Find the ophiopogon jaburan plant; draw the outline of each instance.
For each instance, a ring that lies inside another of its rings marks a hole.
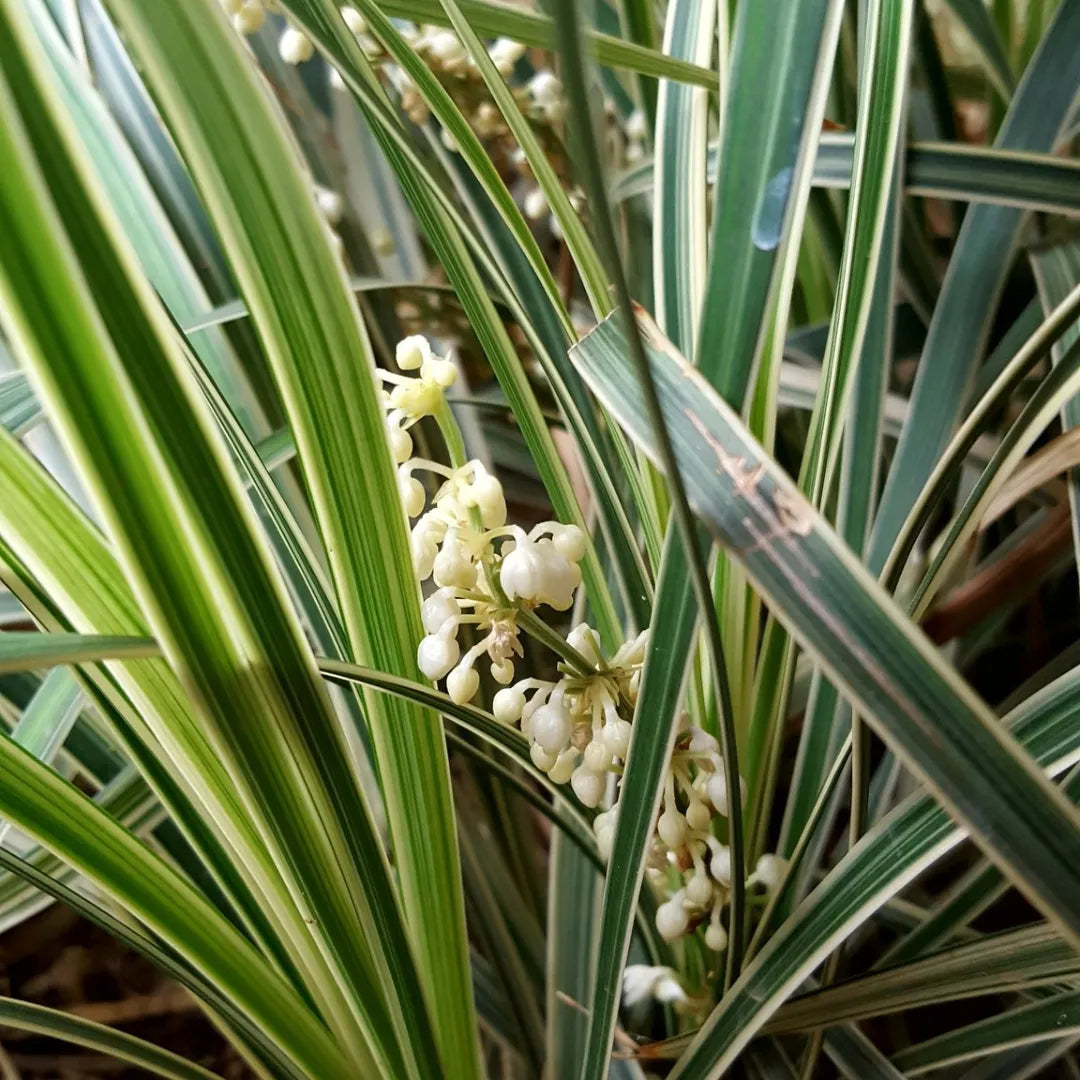
[[[352,0],[0,0],[0,615],[1,924],[9,932],[52,900],[71,906],[179,982],[259,1077],[799,1078],[1076,1076],[1080,1062],[1080,781],[1080,667],[1076,666],[1080,351],[1080,162],[1080,0],[594,0]],[[0,1022],[106,1052],[162,1077],[206,1077],[197,1045],[178,1055],[128,1033],[34,1003],[0,997]]]

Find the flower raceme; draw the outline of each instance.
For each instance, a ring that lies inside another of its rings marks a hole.
[[[450,465],[414,456],[410,428],[426,417],[435,418],[446,436],[454,422],[444,396],[457,377],[453,363],[435,354],[426,338],[413,335],[398,344],[395,357],[400,374],[379,370],[389,443],[398,468],[398,485],[404,512],[411,522],[410,543],[417,579],[434,585],[421,606],[424,635],[417,648],[418,667],[432,682],[445,681],[446,692],[458,705],[471,701],[480,691],[479,663],[485,660],[492,680],[501,686],[490,703],[495,719],[520,729],[529,741],[530,760],[556,784],[570,784],[579,801],[588,808],[601,808],[592,824],[601,856],[610,857],[618,817],[618,780],[626,765],[648,641],[647,629],[607,654],[596,631],[582,621],[569,630],[556,679],[515,678],[516,664],[524,655],[522,635],[536,629],[537,609],[568,610],[574,606],[588,539],[577,525],[545,520],[528,531],[510,522],[502,483],[476,458]],[[662,899],[655,916],[658,932],[672,942],[702,928],[705,947],[718,953],[727,947],[724,913],[731,893],[731,852],[716,836],[718,820],[728,816],[728,795],[723,762],[715,736],[688,725],[678,734],[664,783],[661,810],[653,832],[647,874]],[[765,854],[747,881],[773,893],[783,877],[784,861]],[[666,1000],[676,1000],[672,984],[652,975],[649,985]],[[451,448],[462,444],[455,424],[446,441]],[[471,643],[463,649],[460,639],[463,627],[471,629]],[[541,641],[549,645],[557,631],[549,626]],[[433,478],[433,497],[420,477]]]

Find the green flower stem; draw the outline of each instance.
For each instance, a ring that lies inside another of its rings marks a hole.
[[[573,667],[579,675],[586,676],[596,674],[596,668],[587,659],[530,609],[519,607],[517,611],[517,625],[535,639],[548,647]]]

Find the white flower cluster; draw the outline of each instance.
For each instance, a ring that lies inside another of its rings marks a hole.
[[[256,34],[263,26],[268,12],[278,12],[282,9],[276,0],[220,0],[221,5],[230,17],[237,32],[246,35]],[[295,65],[308,61],[314,54],[314,45],[307,35],[293,25],[287,25],[278,42],[279,55],[286,64]],[[378,46],[367,34],[367,21],[353,6],[342,6],[340,12],[343,20],[348,28],[357,38],[362,48],[369,53],[380,51]]]
[[[728,789],[717,739],[693,726],[678,737],[666,781],[661,812],[658,818],[648,873],[655,885],[671,892],[656,912],[656,927],[665,940],[674,941],[706,922],[705,943],[711,950],[722,951],[727,945],[727,933],[721,918],[730,896],[732,872],[731,851],[712,834],[712,818],[728,816]],[[747,885],[762,884],[768,892],[776,888],[783,874],[784,862],[774,855],[764,855],[747,881]],[[677,883],[671,887],[673,873]]]
[[[249,35],[257,33],[264,24],[268,9],[273,11],[273,0],[220,0],[221,5],[226,13],[230,18],[235,29],[242,34]]]
[[[404,31],[404,35],[415,50],[427,59],[431,69],[449,74],[463,74],[476,67],[466,47],[452,29],[428,24],[422,24],[418,29]],[[526,46],[507,38],[498,38],[488,48],[488,55],[502,75],[510,76],[517,62],[526,53]]]
[[[566,673],[557,683],[528,678],[497,692],[492,705],[495,717],[505,723],[519,722],[523,732],[530,740],[530,758],[554,783],[570,783],[579,800],[587,807],[597,807],[608,789],[607,774],[620,771],[629,749],[631,725],[623,714],[632,714],[636,702],[647,639],[647,631],[621,646],[609,660],[604,656],[598,634],[586,624],[578,624],[567,637],[568,644],[594,667],[590,673]]]
[[[396,363],[403,372],[419,372],[416,377],[379,370],[376,376],[392,388],[383,394],[391,449],[398,468],[399,493],[408,518],[419,518],[411,528],[410,542],[416,574],[421,583],[432,577],[438,589],[423,603],[422,616],[426,635],[418,646],[418,666],[430,680],[447,679],[447,692],[460,704],[474,697],[480,682],[474,664],[486,653],[493,679],[506,686],[514,677],[514,658],[523,655],[516,618],[520,609],[546,604],[563,611],[571,607],[582,575],[577,564],[585,554],[585,536],[578,527],[546,520],[528,532],[508,524],[503,485],[476,459],[455,468],[412,456],[413,442],[408,429],[426,415],[446,419],[444,390],[455,381],[456,371],[451,362],[434,354],[426,338],[415,334],[396,345]],[[462,625],[475,626],[483,635],[462,657],[458,637]],[[415,473],[431,473],[443,480],[426,512],[427,492]]]
[[[460,705],[473,699],[480,686],[476,664],[486,656],[492,678],[502,686],[492,700],[492,713],[503,724],[521,724],[534,765],[557,784],[569,783],[582,804],[593,809],[612,794],[612,778],[620,774],[626,762],[648,640],[647,629],[606,656],[597,631],[582,622],[569,631],[557,681],[527,678],[514,682],[515,660],[524,654],[520,638],[522,614],[544,604],[562,612],[571,608],[582,579],[579,564],[586,552],[586,537],[579,527],[546,520],[529,531],[508,523],[503,485],[476,459],[453,468],[412,455],[413,444],[408,429],[426,415],[448,422],[444,393],[457,374],[451,362],[434,354],[426,338],[416,335],[397,344],[397,367],[416,376],[379,371],[377,376],[392,389],[383,392],[390,443],[398,468],[399,493],[408,518],[416,519],[409,538],[417,577],[422,583],[432,577],[436,589],[421,606],[425,635],[416,650],[419,669],[432,681],[446,680],[447,694]],[[656,928],[666,940],[675,940],[705,925],[705,945],[718,953],[728,944],[723,918],[732,882],[731,851],[713,835],[714,818],[729,814],[728,789],[719,744],[711,734],[691,726],[678,735],[665,781],[662,810],[656,823],[648,873],[653,884],[668,896],[656,911]],[[601,857],[610,858],[619,807],[618,801],[595,817],[593,827]],[[783,860],[763,855],[747,882],[774,891],[784,872]],[[442,482],[430,502],[417,473],[435,474]],[[462,626],[475,627],[475,643],[463,652],[459,637]],[[650,985],[663,994],[674,993],[674,987],[650,975]]]
[[[560,122],[566,115],[566,102],[561,81],[548,69],[542,69],[535,74],[528,83],[528,88],[534,110],[544,119],[553,124]]]
[[[432,680],[446,679],[447,693],[460,704],[472,699],[480,685],[474,665],[486,653],[494,680],[506,686],[514,677],[514,659],[523,654],[517,621],[519,609],[545,604],[561,609],[570,607],[581,577],[577,562],[584,555],[584,537],[579,528],[546,521],[527,534],[517,526],[506,526],[506,506],[501,484],[476,459],[455,470],[421,459],[411,459],[399,466],[400,485],[407,512],[414,517],[424,509],[424,491],[412,471],[423,470],[446,476],[429,509],[412,528],[411,543],[416,573],[421,582],[432,576],[438,588],[423,604],[422,615],[426,635],[418,647],[418,666]],[[462,656],[457,636],[463,625],[474,625],[481,635]]]
[[[384,391],[383,400],[387,413],[387,425],[393,457],[400,464],[409,460],[414,446],[407,430],[425,416],[435,415],[443,406],[445,390],[456,381],[456,370],[450,361],[434,354],[427,339],[418,334],[398,342],[395,357],[398,367],[405,371],[419,371],[417,378],[377,369],[377,378],[393,387],[390,391]],[[415,503],[418,490],[422,509],[423,491],[419,482],[401,486],[407,509]]]

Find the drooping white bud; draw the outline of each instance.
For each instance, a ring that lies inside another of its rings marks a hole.
[[[718,769],[709,779],[706,786],[706,791],[710,800],[719,815],[726,816],[728,812],[727,787],[725,774]]]
[[[718,922],[715,921],[710,923],[705,935],[705,942],[707,947],[712,950],[718,952],[722,951],[726,948],[728,941],[728,936],[724,927]]]
[[[535,600],[539,596],[542,586],[542,563],[536,551],[536,545],[522,537],[511,552],[503,558],[500,569],[500,584],[509,599]]]
[[[557,755],[548,753],[538,743],[533,743],[530,748],[530,756],[535,766],[543,772],[547,773],[555,764],[557,760]]]
[[[423,601],[421,612],[422,623],[426,632],[434,635],[449,619],[458,617],[460,613],[460,606],[451,589],[445,588],[436,591]]]
[[[714,841],[710,846],[710,855],[709,870],[715,880],[721,885],[730,886],[732,869],[730,849]]]
[[[580,765],[571,776],[571,786],[578,798],[584,806],[591,808],[598,805],[603,795],[605,785],[603,776],[588,769]]]
[[[708,828],[712,816],[706,804],[698,799],[692,799],[687,808],[685,816],[690,828],[696,831],[702,831]]]
[[[239,9],[232,16],[233,25],[237,32],[246,35],[252,35],[258,32],[265,22],[266,12],[260,0],[244,0]]]
[[[621,718],[604,723],[601,733],[601,737],[606,747],[612,756],[625,760],[628,752],[632,730],[631,723]]]
[[[580,623],[573,627],[567,636],[567,641],[569,645],[587,659],[591,664],[596,665],[600,664],[601,657],[597,645],[597,636],[591,627],[586,623]]]
[[[547,199],[541,188],[535,187],[527,193],[523,201],[523,211],[527,219],[534,221],[540,221],[549,213],[549,205]]]
[[[767,892],[771,894],[780,886],[787,868],[786,860],[774,854],[763,854],[757,862],[754,875],[757,881],[764,886]]]
[[[666,902],[658,906],[656,913],[655,921],[657,930],[666,941],[674,941],[686,933],[689,922],[688,914],[683,905],[684,894],[683,890],[679,890]]]
[[[661,840],[668,848],[675,850],[682,846],[686,837],[686,819],[676,810],[668,808],[658,817],[657,830]]]
[[[706,787],[706,791],[710,800],[720,815],[727,816],[729,811],[728,796],[728,791],[725,774],[719,766],[709,779]],[[745,800],[746,791],[745,782],[740,776],[740,790],[741,798]]]
[[[605,861],[610,858],[615,832],[617,804],[616,806],[597,815],[593,823],[593,827],[599,854]]]
[[[464,493],[465,504],[479,508],[482,523],[487,530],[501,527],[506,521],[506,507],[503,489],[498,479],[485,471],[480,473],[478,465],[476,478],[467,487]]]
[[[509,657],[493,661],[490,665],[490,672],[493,679],[498,683],[504,686],[512,681],[515,673],[514,663]]]
[[[498,721],[507,724],[516,723],[520,718],[526,703],[525,693],[516,686],[511,686],[497,692],[493,698],[492,707],[493,714]]]
[[[586,550],[586,542],[585,533],[576,525],[570,524],[561,527],[553,536],[553,542],[556,549],[562,556],[571,562],[578,562],[584,557]]]
[[[400,464],[405,462],[412,456],[413,444],[411,436],[398,423],[387,423],[392,454],[395,461]]]
[[[577,765],[577,752],[572,748],[568,748],[559,755],[554,766],[548,772],[549,779],[555,784],[563,784],[570,780]]]
[[[367,28],[367,22],[363,15],[355,8],[350,6],[345,6],[341,8],[341,15],[347,27],[353,34],[358,35],[366,32]]]
[[[418,666],[425,676],[434,681],[441,679],[454,667],[460,656],[460,649],[455,638],[449,635],[432,634],[424,637],[418,647],[417,658]]]
[[[581,582],[581,573],[577,565],[569,562],[555,551],[554,546],[549,542],[540,544],[544,557],[544,568],[543,591],[540,599],[557,610],[567,610],[573,606],[575,590]]]
[[[404,509],[409,518],[414,518],[420,515],[423,511],[425,503],[425,494],[423,486],[417,479],[410,474],[399,471],[398,478],[398,484],[399,492]]]
[[[461,705],[466,703],[474,697],[479,688],[480,681],[479,676],[473,667],[462,664],[457,666],[452,670],[447,678],[447,693],[455,703]]]
[[[296,65],[310,59],[315,49],[310,39],[299,30],[293,27],[288,27],[283,33],[279,41],[278,48],[279,54],[284,62],[291,65]]]
[[[568,746],[572,729],[572,720],[566,707],[559,701],[546,704],[534,712],[531,719],[531,738],[546,751],[552,754],[559,754]]]
[[[429,341],[421,335],[411,335],[398,342],[395,351],[395,360],[399,368],[403,371],[419,370],[425,362],[433,357]]]
[[[713,886],[704,872],[697,872],[692,875],[686,885],[686,892],[687,898],[691,903],[703,907],[707,906],[712,896]]]
[[[585,748],[583,761],[585,766],[593,772],[602,773],[606,771],[611,764],[611,755],[606,746],[601,740],[593,739]]]
[[[489,55],[500,73],[506,76],[512,73],[515,64],[525,54],[526,46],[509,38],[498,38],[489,49]]]
[[[476,584],[477,570],[465,545],[453,535],[448,535],[433,563],[433,573],[436,584],[440,586],[452,586],[457,588],[470,589]]]

